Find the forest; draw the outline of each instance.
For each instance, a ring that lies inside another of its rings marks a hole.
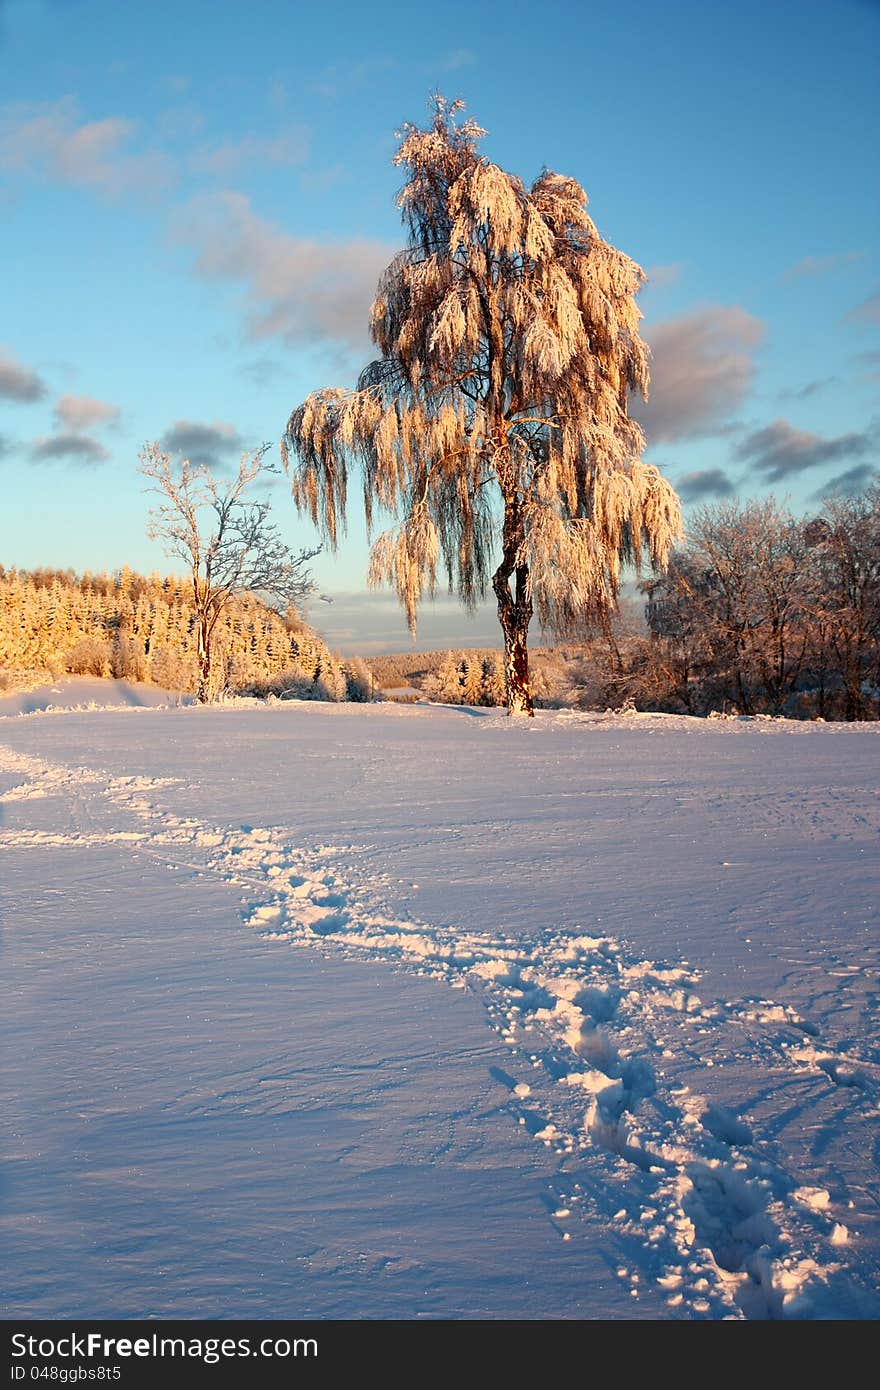
[[[171,691],[195,692],[199,677],[197,617],[189,585],[179,577],[141,576],[124,567],[119,573],[76,576],[70,571],[49,570],[20,571],[0,568],[0,687],[8,688],[41,675],[81,674],[154,683]],[[336,700],[366,698],[370,675],[356,658],[343,666],[292,607],[283,615],[252,594],[236,594],[222,613],[216,635],[212,695],[285,695],[308,699]]]
[[[815,516],[798,519],[773,500],[705,507],[691,517],[687,543],[674,551],[667,570],[644,580],[613,617],[588,623],[569,644],[535,648],[531,683],[536,704],[545,708],[626,709],[694,714],[758,714],[851,721],[880,718],[880,486],[855,497],[829,499]],[[52,570],[0,570],[0,681],[5,687],[41,674],[88,674],[151,682],[172,691],[194,692],[198,681],[197,624],[189,587],[181,578],[138,575],[126,568],[111,577]],[[423,698],[450,704],[504,706],[505,688],[502,653],[486,649],[340,659],[291,606],[283,615],[255,595],[236,595],[225,611],[217,634],[213,698],[226,694],[365,701],[387,690],[392,698]]]
[[[694,714],[759,714],[852,721],[880,718],[880,489],[876,485],[857,497],[829,499],[817,515],[798,520],[773,500],[701,508],[690,520],[688,543],[675,551],[666,571],[640,583],[641,597],[625,599],[616,615],[585,627],[579,641],[533,651],[532,686],[537,705],[591,709],[627,709]],[[478,705],[504,704],[504,678],[496,654],[480,651],[372,659],[370,664],[380,685],[412,684],[437,701]]]

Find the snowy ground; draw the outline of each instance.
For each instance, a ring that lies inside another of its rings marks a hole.
[[[878,1153],[877,727],[552,714],[514,725],[497,712],[418,707],[279,704],[265,707],[67,712],[0,718],[0,824],[4,1045],[0,1089],[3,1140],[0,1309],[5,1317],[875,1317],[880,1314]]]

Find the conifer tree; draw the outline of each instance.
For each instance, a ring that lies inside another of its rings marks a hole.
[[[628,412],[629,395],[647,392],[648,370],[635,296],[645,276],[636,263],[602,239],[586,211],[586,194],[575,180],[545,170],[529,188],[477,151],[483,131],[470,119],[458,121],[463,104],[437,97],[429,130],[406,124],[395,161],[408,172],[399,200],[410,240],[381,278],[371,314],[371,333],[381,356],[362,371],[356,390],[326,389],[312,393],[291,415],[282,445],[298,507],[307,511],[334,548],[344,519],[350,468],[360,463],[368,528],[377,507],[397,515],[399,523],[376,538],[371,555],[370,583],[394,583],[413,632],[421,596],[434,591],[439,563],[467,607],[493,588],[503,635],[508,712],[532,714],[527,642],[534,607],[544,625],[560,632],[616,604],[622,564],[648,555],[654,567],[663,567],[681,525],[677,496],[655,468],[640,461],[645,437]]]
[[[476,656],[470,655],[465,658],[463,663],[462,690],[461,700],[466,704],[476,706],[482,705],[483,699],[483,675],[482,660]]]
[[[453,652],[448,651],[436,675],[435,681],[436,699],[442,703],[459,703],[461,696],[460,661]]]
[[[482,665],[482,703],[488,706],[494,707],[505,704],[505,688],[503,676],[498,668],[498,663],[493,655],[484,659]]]

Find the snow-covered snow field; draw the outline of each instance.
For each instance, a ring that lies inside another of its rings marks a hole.
[[[13,697],[0,704],[0,920],[2,924],[2,1315],[8,1318],[563,1318],[878,1317],[880,1252],[877,865],[879,727],[549,713],[518,723],[493,710],[309,704],[151,709],[128,691],[117,709],[19,714]]]

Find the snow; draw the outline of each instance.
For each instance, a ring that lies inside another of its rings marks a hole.
[[[151,684],[132,681],[83,676],[64,676],[54,683],[31,685],[0,695],[0,717],[75,709],[114,708],[152,708],[191,703],[193,697],[177,692],[173,693]]]
[[[5,1317],[642,1318],[878,1317],[880,1231],[875,1144],[878,1113],[877,727],[551,712],[513,723],[497,712],[422,706],[245,703],[215,708],[103,709],[0,717],[0,889],[7,1038],[0,1075],[5,1193],[0,1309]]]

